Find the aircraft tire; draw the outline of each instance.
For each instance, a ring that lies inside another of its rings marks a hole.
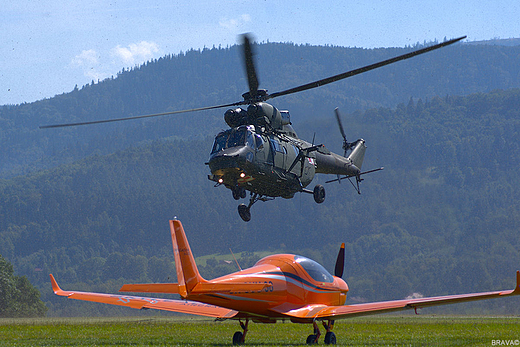
[[[310,345],[315,344],[317,344],[316,337],[316,335],[312,334],[307,337],[306,344]]]
[[[242,337],[243,339],[243,333],[239,331],[238,331],[234,333],[233,338],[233,345],[238,345],[243,344]]]
[[[334,333],[335,332],[330,331],[328,332],[327,332],[324,339],[324,343],[328,345],[329,344],[335,345],[336,343],[336,337]]]
[[[313,194],[315,202],[319,204],[323,203],[325,199],[325,188],[321,185],[319,184],[314,187]]]
[[[238,212],[243,221],[248,222],[251,220],[251,215],[250,208],[246,205],[244,204],[240,204],[238,207]]]

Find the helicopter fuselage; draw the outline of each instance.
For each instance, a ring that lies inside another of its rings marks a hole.
[[[211,171],[210,179],[231,189],[244,189],[263,196],[291,198],[297,192],[309,185],[314,177],[316,166],[316,161],[314,153],[304,160],[297,160],[300,148],[311,146],[299,139],[282,133],[276,134],[257,131],[255,126],[249,125],[244,125],[219,133],[215,140],[208,164]]]
[[[359,157],[359,167],[362,162],[365,148],[364,141],[360,140],[357,146],[349,157],[344,157],[328,151],[323,145],[315,146],[298,138],[296,134],[290,125],[284,125],[280,131],[272,132],[266,132],[253,125],[242,125],[219,133],[216,137],[208,164],[211,171],[209,179],[225,186],[235,192],[246,190],[261,196],[291,198],[298,192],[302,192],[312,181],[316,173],[355,176],[359,174],[360,170],[355,164],[352,156]]]

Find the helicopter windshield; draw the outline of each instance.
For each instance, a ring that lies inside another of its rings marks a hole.
[[[237,129],[229,130],[219,134],[215,139],[214,145],[211,153],[215,153],[223,150],[229,148],[248,145],[254,149],[254,144],[252,132],[246,128],[241,128]]]
[[[309,275],[313,279],[318,282],[332,283],[334,280],[333,276],[320,264],[308,258],[301,256],[295,256],[295,261],[300,264],[303,268]]]

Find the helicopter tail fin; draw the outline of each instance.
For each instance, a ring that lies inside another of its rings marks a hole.
[[[360,140],[357,140],[353,149],[348,158],[352,160],[353,164],[358,168],[361,169],[363,162],[366,148],[365,141],[362,139],[358,139]]]
[[[178,283],[179,293],[182,297],[186,297],[195,287],[198,284],[207,282],[199,273],[192,253],[182,225],[179,220],[170,220],[170,227],[174,253]]]

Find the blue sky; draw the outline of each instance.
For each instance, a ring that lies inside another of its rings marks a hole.
[[[365,48],[403,46],[420,42],[467,35],[469,41],[502,38],[520,37],[520,0],[477,1],[440,0],[434,1],[400,0],[328,1],[287,0],[171,1],[158,0],[140,1],[130,0],[120,1],[92,0],[88,1],[68,0],[8,0],[1,5],[0,38],[0,105],[29,102],[71,91],[75,85],[80,86],[115,75],[119,71],[168,54],[174,54],[194,48],[234,45],[238,34],[251,31],[258,41],[305,43],[316,45],[335,45]]]

